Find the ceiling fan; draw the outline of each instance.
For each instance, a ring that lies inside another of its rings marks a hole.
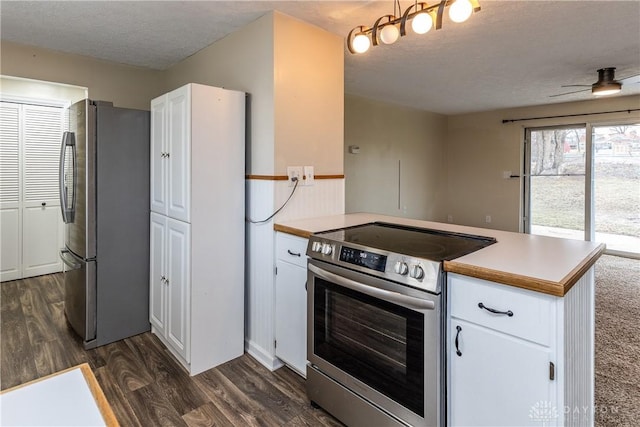
[[[618,80],[615,79],[615,67],[609,67],[605,68],[597,69],[598,75],[598,80],[594,83],[590,85],[563,85],[560,87],[586,87],[591,89],[584,89],[552,95],[549,97],[557,97],[591,90],[592,94],[596,96],[600,96],[611,95],[620,92],[624,82],[625,83],[631,84],[633,83],[638,83],[629,81],[639,76],[637,75],[628,77]]]

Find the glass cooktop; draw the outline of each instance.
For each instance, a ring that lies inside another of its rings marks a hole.
[[[348,245],[350,243],[413,257],[439,261],[451,260],[481,249],[496,242],[495,238],[406,226],[384,223],[371,223],[342,229],[319,233],[324,238],[332,239]]]

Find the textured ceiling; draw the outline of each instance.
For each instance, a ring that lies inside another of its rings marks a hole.
[[[351,55],[345,50],[345,89],[348,93],[445,114],[449,114],[590,99],[590,92],[550,98],[549,96],[573,90],[559,87],[564,84],[591,84],[597,80],[596,69],[604,67],[617,67],[617,79],[640,74],[640,1],[500,1],[480,0],[483,9],[463,24],[455,24],[445,18],[442,29],[422,35],[410,34],[392,45],[374,47],[362,55]],[[393,1],[125,1],[56,1],[36,2],[3,0],[0,5],[0,34],[3,40],[155,69],[165,69],[274,9],[344,37],[356,25],[371,26],[378,17],[393,12]],[[625,82],[621,95],[640,94],[639,78]],[[405,0],[399,2],[403,9],[413,3]]]

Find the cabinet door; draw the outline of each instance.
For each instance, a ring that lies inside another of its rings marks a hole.
[[[306,377],[306,324],[307,320],[306,313],[306,286],[307,273],[305,268],[278,260],[277,267],[275,304],[276,306],[276,316],[275,333],[277,345],[275,351],[275,355],[301,374]]]
[[[514,337],[452,318],[449,339],[450,371],[450,426],[525,426],[556,425],[559,418],[563,415],[561,409],[553,406],[552,386],[553,382],[550,378],[550,365],[551,357],[549,349]],[[456,352],[457,348],[462,353],[459,357]],[[456,348],[456,337],[459,343]]]
[[[167,146],[167,95],[164,95],[151,101],[150,160],[150,207],[151,211],[166,215],[167,213],[167,167],[168,159],[166,158]]]
[[[168,93],[168,135],[168,183],[168,216],[186,222],[190,222],[191,150],[191,98],[190,94],[191,86],[187,85]]]
[[[166,337],[178,353],[188,362],[190,361],[189,341],[190,317],[190,225],[184,222],[167,218],[167,250],[166,254],[167,272],[167,293],[168,303],[167,332]]]
[[[167,221],[166,217],[152,212],[150,216],[150,318],[150,322],[154,327],[159,335],[166,336],[166,280],[165,253],[166,245]]]

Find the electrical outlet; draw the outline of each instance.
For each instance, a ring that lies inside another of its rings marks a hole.
[[[298,186],[303,185],[304,185],[302,178],[303,176],[303,167],[301,166],[296,166],[294,167],[287,167],[287,173],[289,185],[292,188],[295,184],[296,179],[298,182]]]
[[[490,215],[486,215],[485,220],[486,223],[491,223],[492,219]]]
[[[312,166],[304,166],[303,171],[304,175],[303,176],[303,185],[310,186],[314,185],[314,178],[315,180],[314,171],[314,167]]]

